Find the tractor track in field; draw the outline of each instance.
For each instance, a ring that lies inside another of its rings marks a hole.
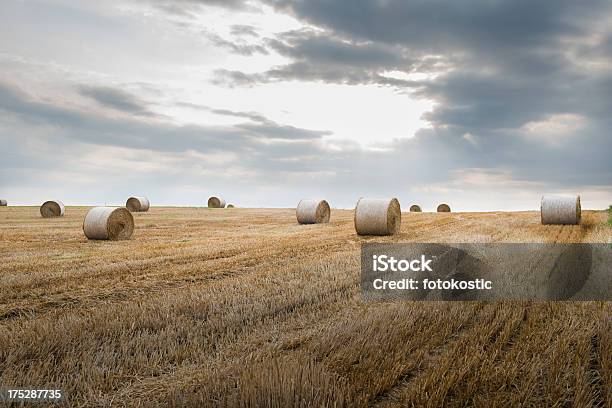
[[[393,387],[378,395],[370,402],[369,407],[386,408],[398,406],[406,406],[406,399],[412,392],[414,387],[419,387],[419,383],[428,384],[427,375],[438,366],[440,362],[452,360],[451,355],[462,348],[463,343],[468,344],[475,337],[481,337],[481,341],[477,343],[485,350],[494,350],[497,360],[510,351],[516,338],[524,326],[526,319],[526,308],[522,311],[523,316],[517,324],[512,327],[509,333],[500,340],[501,335],[505,327],[505,320],[499,318],[493,331],[484,337],[479,331],[479,317],[484,315],[484,307],[480,309],[481,315],[473,315],[466,324],[457,331],[449,338],[437,345],[428,353],[428,357],[416,371],[407,372],[405,376],[400,377]],[[470,367],[475,367],[481,360],[477,357],[470,362]],[[494,313],[492,319],[495,320],[497,313],[497,309],[493,308]]]
[[[297,262],[307,260],[311,258],[303,253],[318,252],[325,249],[328,255],[332,255],[346,246],[341,242],[332,242],[322,244],[320,240],[313,240],[308,243],[293,247],[285,245],[271,244],[264,248],[256,248],[258,256],[254,257],[252,253],[237,250],[223,256],[217,256],[201,260],[198,255],[190,256],[183,260],[180,256],[153,258],[145,264],[154,266],[150,273],[134,275],[129,266],[130,262],[120,265],[114,265],[109,268],[114,273],[110,274],[96,270],[94,274],[86,277],[80,276],[63,279],[61,282],[72,282],[80,288],[87,287],[79,292],[69,288],[52,296],[48,296],[42,301],[26,302],[21,306],[13,301],[26,297],[29,290],[42,286],[46,287],[60,282],[40,282],[36,286],[13,288],[17,296],[3,300],[8,307],[4,311],[0,308],[0,323],[22,317],[32,318],[40,314],[60,307],[64,309],[91,306],[97,302],[120,301],[128,301],[134,296],[150,295],[171,289],[178,289],[204,283],[247,274],[261,269],[278,267],[282,265],[288,250],[295,252],[301,251],[302,255],[292,259]],[[197,259],[204,262],[222,261],[226,267],[208,266],[208,273],[202,273],[201,265],[194,265],[190,262]],[[129,282],[121,281],[119,286],[110,278],[128,276],[132,278]],[[154,273],[161,268],[167,269],[170,263],[174,266],[172,272]],[[86,287],[88,281],[96,283],[100,290],[94,291],[92,286]],[[150,275],[155,275],[155,280],[148,279]],[[103,282],[115,283],[108,289],[109,285]],[[268,263],[261,263],[258,259],[264,260]],[[10,300],[13,300],[12,306],[8,306]],[[99,278],[104,276],[104,282]],[[30,294],[26,299],[32,299]]]
[[[470,318],[455,331],[441,342],[435,345],[432,349],[428,351],[426,359],[422,362],[414,369],[410,369],[402,373],[391,386],[385,390],[378,393],[368,404],[369,407],[382,408],[387,406],[393,403],[394,395],[400,394],[409,389],[416,378],[434,364],[438,356],[446,349],[454,343],[458,342],[464,337],[470,335],[470,330],[474,329],[477,318],[477,313],[474,313]],[[477,311],[482,312],[482,306]]]
[[[218,270],[211,273],[194,275],[190,274],[179,275],[175,273],[169,274],[157,274],[155,280],[145,281],[147,275],[139,276],[139,280],[133,281],[131,286],[113,287],[111,291],[95,291],[90,287],[80,293],[75,291],[58,293],[55,297],[48,297],[42,301],[27,302],[21,306],[13,304],[4,310],[0,309],[0,324],[23,318],[31,319],[57,309],[67,310],[93,306],[100,303],[104,304],[110,302],[128,302],[136,297],[151,296],[170,290],[179,290],[183,288],[194,288],[198,285],[219,281],[227,278],[244,276],[266,268],[279,267],[283,265],[282,257],[264,265],[247,265]],[[331,252],[327,255],[334,255],[339,247],[334,248],[329,246],[324,247]],[[301,256],[302,261],[310,260],[310,256]],[[162,279],[166,276],[173,279]],[[301,259],[296,257],[295,261]],[[84,282],[80,282],[81,287]]]

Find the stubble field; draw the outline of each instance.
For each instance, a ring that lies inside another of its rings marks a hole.
[[[0,387],[62,389],[66,396],[60,406],[255,406],[288,407],[328,406],[383,407],[418,406],[612,406],[612,304],[604,302],[364,302],[359,287],[359,254],[361,242],[611,242],[612,234],[605,212],[584,211],[580,226],[541,226],[538,212],[498,213],[403,214],[400,236],[361,238],[354,233],[352,211],[333,210],[331,224],[298,226],[293,210],[176,208],[152,208],[149,213],[134,214],[137,228],[131,241],[87,241],[81,228],[87,207],[68,207],[64,218],[42,219],[35,207],[0,207]]]

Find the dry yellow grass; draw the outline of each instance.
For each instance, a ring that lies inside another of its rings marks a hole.
[[[358,237],[354,232],[352,211],[334,210],[331,223],[308,226],[296,224],[294,210],[152,208],[149,213],[134,213],[137,226],[132,241],[87,241],[80,227],[87,208],[72,207],[62,219],[41,219],[36,207],[6,207],[0,211],[0,386],[62,388],[67,396],[63,406],[382,406],[612,406],[612,307],[609,302],[531,302],[379,303],[363,301],[359,288],[359,251],[361,242],[610,242],[612,234],[605,212],[584,211],[582,225],[542,226],[538,212],[506,213],[404,213],[400,234],[388,237]]]

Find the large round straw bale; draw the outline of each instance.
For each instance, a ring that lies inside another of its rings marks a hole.
[[[128,239],[132,236],[134,229],[134,220],[130,211],[123,207],[93,207],[86,215],[83,224],[83,230],[87,238],[97,240],[123,240]]]
[[[451,212],[450,206],[444,203],[442,204],[440,204],[437,208],[437,212]]]
[[[2,199],[0,199],[0,206],[6,206],[8,205],[6,200]]]
[[[47,201],[42,204],[40,208],[40,212],[42,216],[46,218],[63,216],[65,212],[65,208],[62,202],[55,200]]]
[[[228,204],[226,208],[234,208],[236,207],[232,204]]]
[[[541,200],[541,224],[580,224],[581,212],[580,195],[544,195]]]
[[[420,206],[415,204],[413,205],[411,205],[411,207],[409,209],[410,212],[420,212],[422,211]]]
[[[211,208],[223,208],[226,206],[226,202],[223,198],[214,196],[208,199],[208,207]]]
[[[399,201],[395,198],[387,199],[375,199],[361,198],[357,203],[354,215],[354,223],[357,234],[362,235],[391,235],[399,233],[401,224],[401,210]]]
[[[139,197],[133,196],[127,199],[126,208],[131,212],[144,212],[148,211],[150,207],[150,203],[147,197]]]
[[[298,223],[302,224],[329,223],[330,215],[330,206],[326,200],[304,199],[298,203],[296,210],[296,215]]]

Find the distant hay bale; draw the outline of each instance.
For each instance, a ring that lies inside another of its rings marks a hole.
[[[580,195],[544,195],[541,200],[541,224],[579,224],[581,219],[581,212]]]
[[[440,204],[437,208],[437,212],[451,212],[451,210],[450,206],[444,203],[442,204]]]
[[[47,201],[42,204],[40,208],[40,212],[43,218],[47,218],[64,216],[65,210],[64,204],[61,201],[53,200],[51,201]]]
[[[236,207],[232,204],[228,204],[226,208],[234,208]]]
[[[123,207],[93,207],[85,216],[83,224],[83,230],[87,239],[98,240],[125,240],[130,239],[134,231],[134,220],[130,211]]]
[[[354,219],[355,228],[358,235],[393,235],[399,233],[401,225],[401,210],[399,201],[395,198],[389,199],[373,199],[361,198],[357,203],[355,208]]]
[[[0,199],[0,206],[7,206],[8,204],[6,200],[2,199]]]
[[[148,211],[150,207],[150,203],[147,197],[139,197],[133,196],[127,199],[126,208],[131,212],[144,212]]]
[[[410,212],[420,212],[422,211],[420,206],[415,204],[416,205],[412,205],[409,209]]]
[[[297,220],[299,224],[310,224],[325,223],[329,222],[331,209],[327,201],[325,200],[303,199],[298,204],[296,211]]]
[[[208,199],[208,207],[211,208],[225,208],[226,204],[226,201],[222,198],[214,196]]]

